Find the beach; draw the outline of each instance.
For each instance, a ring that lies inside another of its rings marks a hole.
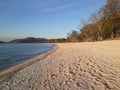
[[[89,42],[73,43],[57,43],[53,50],[50,51],[46,53],[35,57],[26,62],[16,66],[12,68],[1,73],[0,74],[1,78],[0,79],[0,90],[120,90],[120,40],[112,40],[108,41]]]

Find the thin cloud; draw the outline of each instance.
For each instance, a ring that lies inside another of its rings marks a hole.
[[[71,1],[67,2],[68,1],[64,2],[66,1],[55,1],[49,0],[51,1],[47,0],[32,0],[30,1],[26,0],[28,1],[20,0],[21,1],[12,0],[8,1],[10,0],[2,0],[4,1],[0,1],[0,8],[10,8],[8,9],[12,8],[11,9],[15,8],[18,9],[19,8],[28,10],[26,9],[36,9],[43,13],[48,12],[53,12],[57,11],[64,10],[74,7],[80,4],[80,1],[73,1],[75,2]]]
[[[48,1],[47,3],[43,0],[4,0],[0,1],[0,8],[22,8],[31,9],[31,8],[35,9],[33,8],[38,9],[36,8],[40,9],[39,8],[41,9],[45,7],[50,5]]]
[[[74,3],[70,4],[72,3],[61,5],[63,4],[56,6],[48,7],[43,9],[42,11],[45,12],[53,12],[67,9],[74,7],[80,4],[81,3],[76,2]]]

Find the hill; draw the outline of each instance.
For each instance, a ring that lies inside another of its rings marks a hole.
[[[6,43],[4,41],[0,41],[0,43]]]
[[[38,38],[30,37],[26,37],[28,38],[20,39],[16,39],[9,42],[10,43],[47,43],[49,41],[47,39],[43,38]]]

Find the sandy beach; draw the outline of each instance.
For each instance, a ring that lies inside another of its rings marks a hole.
[[[110,41],[89,42],[77,43],[60,43],[56,44],[56,47],[51,51],[45,54],[37,56],[29,61],[17,66],[5,71],[1,73],[0,74],[2,76],[0,79],[0,90],[120,90],[120,40],[112,40]]]

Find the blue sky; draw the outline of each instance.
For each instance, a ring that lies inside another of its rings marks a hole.
[[[9,41],[13,39],[19,38],[32,37],[36,37],[40,38],[41,37],[50,39],[51,38],[65,38],[70,31],[74,29],[77,29],[80,24],[81,19],[85,19],[89,18],[90,15],[98,10],[105,2],[105,0],[0,0],[0,40],[7,41]]]

